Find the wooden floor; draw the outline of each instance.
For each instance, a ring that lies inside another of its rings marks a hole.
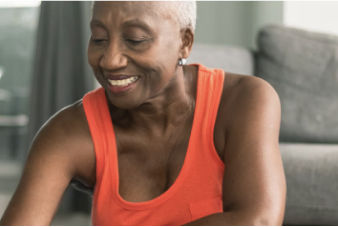
[[[54,217],[54,218],[51,225],[54,226],[90,226],[91,224],[91,220],[90,216],[80,213],[75,214],[60,216],[58,216]]]

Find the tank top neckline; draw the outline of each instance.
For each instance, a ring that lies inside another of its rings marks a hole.
[[[201,99],[199,90],[202,89],[203,84],[201,82],[201,72],[204,71],[204,72],[208,71],[203,65],[199,64],[188,64],[198,67],[197,78],[197,82],[196,103],[194,113],[193,122],[189,139],[188,147],[186,153],[184,161],[178,176],[171,187],[166,191],[153,199],[141,202],[130,202],[125,200],[120,196],[119,189],[119,180],[118,157],[115,133],[113,123],[112,123],[108,106],[108,103],[106,103],[107,107],[105,113],[106,119],[110,119],[107,129],[110,133],[111,137],[108,143],[109,153],[109,161],[113,162],[110,164],[112,176],[112,195],[115,201],[122,207],[128,210],[143,210],[150,209],[161,204],[173,196],[178,190],[183,183],[189,171],[193,157],[192,143],[194,142],[194,138],[196,137],[197,129],[196,130],[197,125],[196,121],[203,116],[199,116],[200,112],[195,110],[198,110],[201,104]],[[103,87],[103,94],[107,100]]]

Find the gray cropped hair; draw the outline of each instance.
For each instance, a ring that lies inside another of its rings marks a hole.
[[[160,3],[164,4],[159,10],[156,14],[164,15],[169,17],[179,24],[181,28],[191,27],[194,31],[196,26],[197,10],[196,1],[164,1]]]
[[[163,16],[168,17],[173,20],[180,25],[180,28],[184,28],[191,27],[194,31],[196,27],[197,11],[196,1],[163,1],[160,3],[164,4],[155,12],[158,16]],[[93,1],[92,4],[92,9],[93,7],[95,1]]]

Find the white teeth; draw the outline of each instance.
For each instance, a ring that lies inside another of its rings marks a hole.
[[[126,79],[120,80],[112,80],[108,79],[108,80],[111,85],[118,86],[126,86],[132,83],[138,79],[138,77],[136,76]]]

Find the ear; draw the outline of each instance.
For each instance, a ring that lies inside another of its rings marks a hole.
[[[193,45],[194,39],[194,32],[192,28],[183,28],[185,29],[181,29],[180,34],[181,32],[181,39],[182,43],[180,51],[181,58],[188,58],[188,55],[189,57]]]

